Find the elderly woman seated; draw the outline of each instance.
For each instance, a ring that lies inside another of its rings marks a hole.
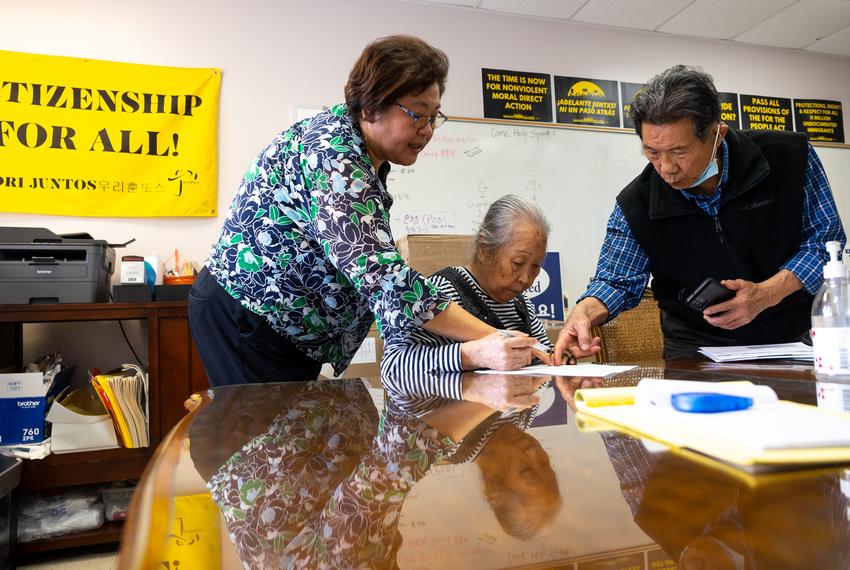
[[[539,207],[516,195],[506,195],[494,202],[488,210],[475,237],[472,258],[468,266],[446,267],[429,278],[442,292],[473,315],[502,331],[519,331],[532,336],[551,349],[551,344],[527,297],[522,293],[534,283],[545,257],[550,227]],[[398,377],[436,372],[454,372],[487,367],[495,352],[504,350],[506,335],[495,333],[476,341],[460,342],[419,328],[404,340],[386,345],[382,364],[382,374],[392,374]],[[548,355],[538,352],[537,356],[548,361]]]

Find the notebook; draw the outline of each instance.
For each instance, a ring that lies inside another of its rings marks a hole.
[[[643,379],[637,387],[621,387],[577,390],[575,400],[579,418],[585,416],[601,420],[624,431],[661,442],[674,449],[688,449],[754,471],[798,467],[812,465],[850,462],[850,414],[827,411],[816,407],[779,400],[769,387],[755,385],[747,381],[714,383],[656,379]],[[751,409],[708,414],[678,412],[669,403],[671,394],[696,391],[731,394],[752,397],[755,402]]]

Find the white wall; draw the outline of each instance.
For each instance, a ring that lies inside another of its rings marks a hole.
[[[88,230],[95,238],[117,243],[135,237],[137,241],[125,253],[167,252],[178,246],[184,255],[205,258],[242,174],[253,157],[275,133],[292,123],[296,105],[322,106],[343,100],[342,89],[351,65],[368,40],[393,33],[415,33],[446,51],[452,64],[443,106],[449,115],[476,117],[482,116],[480,68],[488,67],[639,82],[675,63],[699,64],[714,75],[720,90],[788,97],[838,99],[850,104],[850,59],[671,37],[475,12],[465,9],[383,0],[147,0],[140,2],[117,0],[0,0],[3,27],[0,49],[138,63],[187,67],[217,67],[223,70],[220,106],[219,157],[219,218],[126,219],[0,214],[0,225],[44,226],[58,233]],[[603,222],[608,212],[589,212]],[[552,244],[566,252],[567,244]]]
[[[184,256],[205,258],[244,171],[257,152],[278,132],[295,120],[295,106],[321,106],[343,101],[343,87],[352,63],[371,38],[397,33],[414,33],[446,51],[452,63],[443,109],[452,116],[482,116],[481,67],[640,82],[675,63],[698,64],[714,75],[719,90],[777,96],[836,99],[850,106],[850,59],[679,38],[484,13],[463,9],[384,0],[73,0],[0,0],[0,49],[5,50],[180,67],[217,67],[223,70],[220,101],[218,218],[119,219],[7,214],[0,213],[0,225],[46,227],[58,233],[85,231],[115,244],[136,237],[136,243],[122,253],[164,253],[179,247]],[[73,343],[58,343],[56,334],[33,334],[24,358],[62,347],[68,360],[81,366],[107,366],[132,359],[118,334],[110,333],[113,348],[105,363],[102,344],[97,357],[88,357],[83,346],[76,355]],[[146,333],[133,325],[128,332],[135,346],[144,348]],[[570,244],[551,243],[551,248],[562,250],[563,266],[569,266]],[[603,224],[610,210],[587,212]],[[0,173],[7,167],[0,152]],[[0,69],[0,82],[11,70]],[[599,243],[579,245],[598,250]]]

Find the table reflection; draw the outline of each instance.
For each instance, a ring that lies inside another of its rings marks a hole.
[[[660,545],[671,559],[678,561],[678,567],[688,569],[823,568],[847,568],[850,561],[850,526],[848,522],[848,499],[841,489],[841,481],[845,474],[826,471],[746,476],[731,469],[725,470],[704,466],[672,453],[647,449],[645,442],[614,432],[603,432],[601,436],[620,485],[621,494],[630,508],[635,523]]]
[[[426,378],[383,378],[387,391],[383,410],[377,410],[365,385],[358,379],[216,388],[189,427],[191,459],[219,509],[244,568],[569,568],[671,567],[696,568],[850,568],[845,472],[838,468],[754,476],[687,458],[613,431],[583,432],[572,422],[576,389],[633,385],[646,376],[711,381],[743,379],[714,372],[665,367],[661,362],[607,378],[451,374]],[[783,398],[815,403],[815,383],[745,376],[750,380],[771,385]],[[441,394],[441,385],[462,386],[462,393]]]
[[[541,444],[524,430],[535,416],[535,407],[504,414],[474,402],[444,400],[419,407],[419,417],[391,398],[380,421],[369,393],[361,382],[340,380],[269,386],[226,387],[215,390],[212,400],[190,427],[191,457],[221,512],[241,561],[249,568],[328,567],[392,567],[402,539],[398,531],[400,511],[409,492],[433,465],[472,462],[480,472],[483,496],[506,534],[527,539],[549,526],[562,505],[556,475]]]

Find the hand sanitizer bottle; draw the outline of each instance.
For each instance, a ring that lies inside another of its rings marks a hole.
[[[845,273],[850,280],[850,241],[845,246],[842,255],[842,261],[845,268]]]
[[[812,324],[811,335],[813,344],[815,372],[818,380],[831,382],[842,381],[850,382],[850,292],[848,292],[848,281],[843,263],[838,259],[838,254],[841,250],[841,243],[832,241],[825,245],[831,259],[824,266],[824,282],[815,296],[812,307]]]

